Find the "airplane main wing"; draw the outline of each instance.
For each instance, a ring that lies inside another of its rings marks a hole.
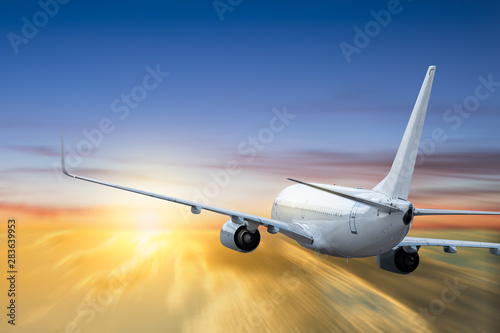
[[[406,247],[411,248],[415,250],[421,246],[442,246],[444,251],[448,253],[457,253],[457,247],[488,248],[491,254],[496,255],[500,255],[500,244],[496,243],[479,242],[469,241],[452,240],[440,239],[424,238],[414,237],[405,237],[402,242],[397,246],[402,247]]]
[[[65,163],[63,138],[61,133],[61,160],[62,172],[66,175],[73,178],[90,182],[127,191],[180,204],[190,206],[192,214],[200,214],[202,210],[206,210],[228,216],[235,223],[247,225],[249,230],[254,230],[260,225],[267,227],[270,233],[280,232],[302,244],[313,244],[313,237],[311,236],[297,224],[291,224],[272,219],[244,213],[232,210],[199,203],[187,200],[166,196],[118,185],[83,177],[69,173],[66,169]]]

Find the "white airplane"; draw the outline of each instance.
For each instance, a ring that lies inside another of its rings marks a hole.
[[[95,180],[68,173],[65,166],[63,137],[61,133],[61,154],[62,172],[67,176],[180,204],[190,206],[192,214],[200,214],[203,209],[231,217],[222,227],[220,234],[221,243],[230,249],[245,253],[254,251],[260,242],[259,226],[264,226],[271,235],[279,232],[295,240],[302,246],[322,254],[346,258],[357,258],[375,256],[379,267],[388,271],[403,274],[408,274],[414,271],[420,262],[418,252],[421,246],[442,246],[445,253],[457,253],[457,247],[488,248],[491,254],[500,256],[500,244],[465,241],[410,237],[406,237],[411,227],[414,216],[433,215],[500,215],[500,212],[449,210],[416,208],[407,200],[436,67],[430,66],[427,72],[395,159],[388,175],[371,190],[315,183],[309,183],[287,178],[297,184],[285,188],[274,201],[270,218],[263,217],[177,198],[152,193]]]

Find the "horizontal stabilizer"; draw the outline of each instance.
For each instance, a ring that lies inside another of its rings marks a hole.
[[[453,210],[431,209],[419,209],[415,208],[414,213],[415,216],[419,216],[444,215],[500,215],[500,212],[482,211],[477,211],[457,210]]]
[[[340,189],[335,189],[328,188],[314,184],[304,182],[290,178],[286,179],[306,186],[307,186],[326,192],[345,198],[351,200],[365,204],[388,212],[401,211],[403,210],[391,205],[379,202],[358,196],[352,193],[348,193],[348,191],[344,191]]]

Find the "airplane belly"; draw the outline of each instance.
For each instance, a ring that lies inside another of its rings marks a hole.
[[[356,217],[356,233],[352,233],[352,216],[347,217],[341,221],[330,225],[323,230],[324,235],[322,244],[316,244],[317,247],[322,247],[316,251],[333,256],[354,258],[363,257],[374,256],[388,251],[398,244],[405,237],[409,230],[409,226],[405,226],[401,221],[400,217],[395,214],[392,216],[380,216],[376,220],[370,215],[378,213],[367,210]]]

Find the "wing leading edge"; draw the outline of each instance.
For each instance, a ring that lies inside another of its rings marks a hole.
[[[190,206],[192,214],[199,214],[202,210],[206,210],[228,216],[235,223],[242,224],[246,224],[249,230],[254,230],[260,225],[267,227],[270,233],[280,232],[285,235],[295,240],[300,243],[309,244],[313,244],[313,237],[303,230],[299,225],[286,223],[281,221],[240,212],[232,210],[204,204],[168,196],[165,196],[149,192],[127,187],[96,180],[72,174],[67,171],[65,164],[63,137],[61,132],[61,162],[62,172],[66,175],[73,178],[90,182],[131,192],[180,204]]]
[[[444,251],[448,253],[456,253],[457,251],[456,247],[488,248],[491,254],[496,255],[500,255],[500,244],[496,243],[479,242],[467,241],[454,240],[438,239],[427,238],[409,237],[405,237],[402,242],[397,246],[402,247],[406,247],[415,249],[421,246],[442,246]]]

